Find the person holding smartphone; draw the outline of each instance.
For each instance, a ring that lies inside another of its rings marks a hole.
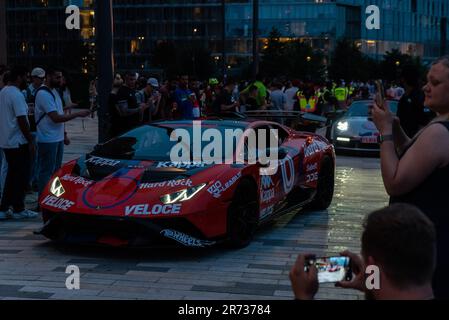
[[[440,299],[449,299],[449,257],[446,253],[449,240],[449,131],[449,72],[449,56],[441,58],[434,62],[428,74],[428,81],[424,88],[426,106],[437,114],[437,117],[414,137],[407,136],[402,128],[398,119],[390,111],[387,103],[378,100],[372,111],[373,120],[380,133],[381,155],[381,168],[384,184],[387,192],[391,197],[391,203],[406,203],[414,205],[420,209],[434,222],[437,233],[437,242],[438,252],[437,267],[434,280],[434,288],[436,297]]]
[[[336,287],[364,292],[367,300],[433,300],[432,280],[436,262],[436,235],[433,223],[418,208],[404,204],[397,204],[372,213],[366,218],[361,241],[362,256],[346,251],[340,254],[344,257],[350,258],[353,277],[335,283]],[[319,288],[319,280],[317,267],[306,262],[315,257],[311,255],[300,255],[290,273],[290,279],[296,300],[313,300],[318,292]],[[378,277],[380,287],[371,289],[367,286],[367,282],[372,284],[368,276]],[[368,266],[378,267],[379,274],[369,272]]]

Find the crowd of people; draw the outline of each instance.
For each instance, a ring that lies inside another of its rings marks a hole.
[[[158,79],[154,77],[147,78],[132,72],[128,72],[123,75],[117,74],[114,81],[109,101],[109,114],[111,127],[110,136],[115,136],[146,123],[159,120],[185,119],[190,120],[212,115],[220,116],[226,113],[238,112],[243,113],[248,111],[263,110],[298,111],[322,115],[340,109],[347,109],[354,99],[372,99],[376,93],[376,87],[373,81],[369,82],[353,81],[346,84],[344,80],[319,84],[292,79],[265,79],[259,76],[253,81],[238,81],[229,77],[220,81],[216,77],[204,82],[192,79],[187,75],[182,75],[174,79],[160,83]],[[405,89],[393,83],[388,85],[386,93],[389,98],[400,100],[405,93]],[[91,95],[96,95],[95,85],[91,85]],[[92,97],[90,101],[96,101],[96,97]]]
[[[340,109],[346,110],[354,99],[373,100],[372,118],[381,136],[381,171],[386,190],[391,197],[391,207],[370,214],[365,223],[362,239],[362,258],[348,251],[342,254],[352,258],[356,275],[354,281],[337,283],[341,287],[363,290],[368,298],[383,299],[395,298],[414,299],[449,298],[449,258],[444,247],[449,245],[449,197],[449,77],[449,57],[443,57],[434,63],[428,74],[427,84],[422,88],[416,70],[404,68],[400,83],[386,85],[385,96],[400,101],[397,116],[389,110],[387,103],[382,104],[374,82],[363,83],[359,81],[346,83],[342,80],[318,84],[280,78],[268,81],[258,76],[254,81],[239,82],[229,77],[222,82],[214,77],[205,82],[194,80],[187,75],[162,82],[155,77],[143,77],[131,71],[115,77],[108,104],[109,137],[115,137],[135,128],[158,120],[197,119],[207,116],[221,116],[228,113],[261,110],[299,111],[321,115]],[[0,219],[34,219],[39,213],[25,209],[25,194],[31,190],[41,193],[53,173],[61,166],[64,146],[71,143],[64,124],[78,117],[88,117],[96,107],[97,93],[95,80],[90,85],[91,109],[72,112],[73,104],[62,70],[35,68],[31,72],[21,67],[12,68],[0,67],[0,188],[1,194]],[[308,255],[300,255],[290,275],[296,299],[313,299],[318,289],[317,273],[312,266],[307,273],[303,267]],[[364,268],[369,265],[380,266],[382,278],[382,289],[375,291],[366,290]],[[425,106],[435,113],[435,118],[429,124],[423,115]]]
[[[11,69],[1,68],[0,73],[0,150],[1,158],[0,187],[1,193],[0,220],[11,219],[30,219],[38,217],[39,207],[34,211],[28,210],[25,206],[25,197],[27,193],[36,192],[41,193],[55,171],[61,167],[64,151],[64,145],[70,145],[70,140],[63,124],[78,117],[86,117],[92,114],[90,110],[71,112],[74,105],[62,71],[56,68],[49,68],[45,70],[37,67],[30,72],[26,67],[15,67]]]

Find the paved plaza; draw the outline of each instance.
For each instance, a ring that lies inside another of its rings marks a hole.
[[[335,200],[328,211],[312,212],[292,212],[259,231],[254,242],[247,248],[233,251],[221,249],[191,250],[180,248],[135,250],[56,246],[40,236],[33,235],[33,231],[41,227],[41,220],[18,222],[12,221],[0,222],[0,299],[195,299],[270,300],[275,299],[292,300],[292,295],[288,274],[299,253],[313,253],[319,256],[335,255],[347,248],[358,253],[363,218],[371,211],[387,205],[388,199],[383,187],[380,171],[380,160],[375,158],[338,156]],[[66,126],[73,143],[66,150],[65,161],[71,160],[92,149],[97,137],[95,119],[73,121]],[[356,292],[338,289],[330,285],[324,285],[317,296],[318,299],[363,299],[363,295]],[[70,291],[64,286],[68,275],[64,272],[69,265],[79,266],[81,273],[81,290]],[[36,197],[31,196],[26,200],[30,208],[36,206]]]

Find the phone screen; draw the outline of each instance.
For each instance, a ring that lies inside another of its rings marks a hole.
[[[319,283],[333,283],[343,281],[350,281],[352,278],[352,274],[351,263],[350,258],[346,257],[331,257],[327,258],[316,258],[308,261],[309,265],[315,265],[318,271],[318,277]]]

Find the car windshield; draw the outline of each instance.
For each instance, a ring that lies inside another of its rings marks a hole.
[[[369,107],[373,102],[364,101],[360,101],[358,102],[354,102],[351,106],[346,115],[348,117],[368,117],[368,113]],[[396,101],[387,101],[388,104],[391,111],[395,114],[397,113],[398,106],[398,102]]]
[[[190,144],[189,145],[192,154],[193,150],[193,141],[194,137],[192,124],[183,124],[169,123],[167,124],[153,124],[138,128],[129,132],[106,143],[97,146],[92,154],[94,156],[116,159],[139,160],[170,161],[170,154],[176,145]],[[225,137],[226,130],[245,130],[245,126],[223,126],[216,124],[202,124],[201,131],[201,137],[207,129],[217,129],[220,133],[221,137]],[[190,137],[189,141],[180,138],[176,141],[171,141],[172,132],[176,136],[176,129],[183,129]],[[234,143],[234,149],[225,154],[225,140],[222,141],[223,159],[230,157],[235,153],[236,143]],[[215,140],[211,139],[201,143],[201,150]],[[215,157],[214,151],[210,156]]]

